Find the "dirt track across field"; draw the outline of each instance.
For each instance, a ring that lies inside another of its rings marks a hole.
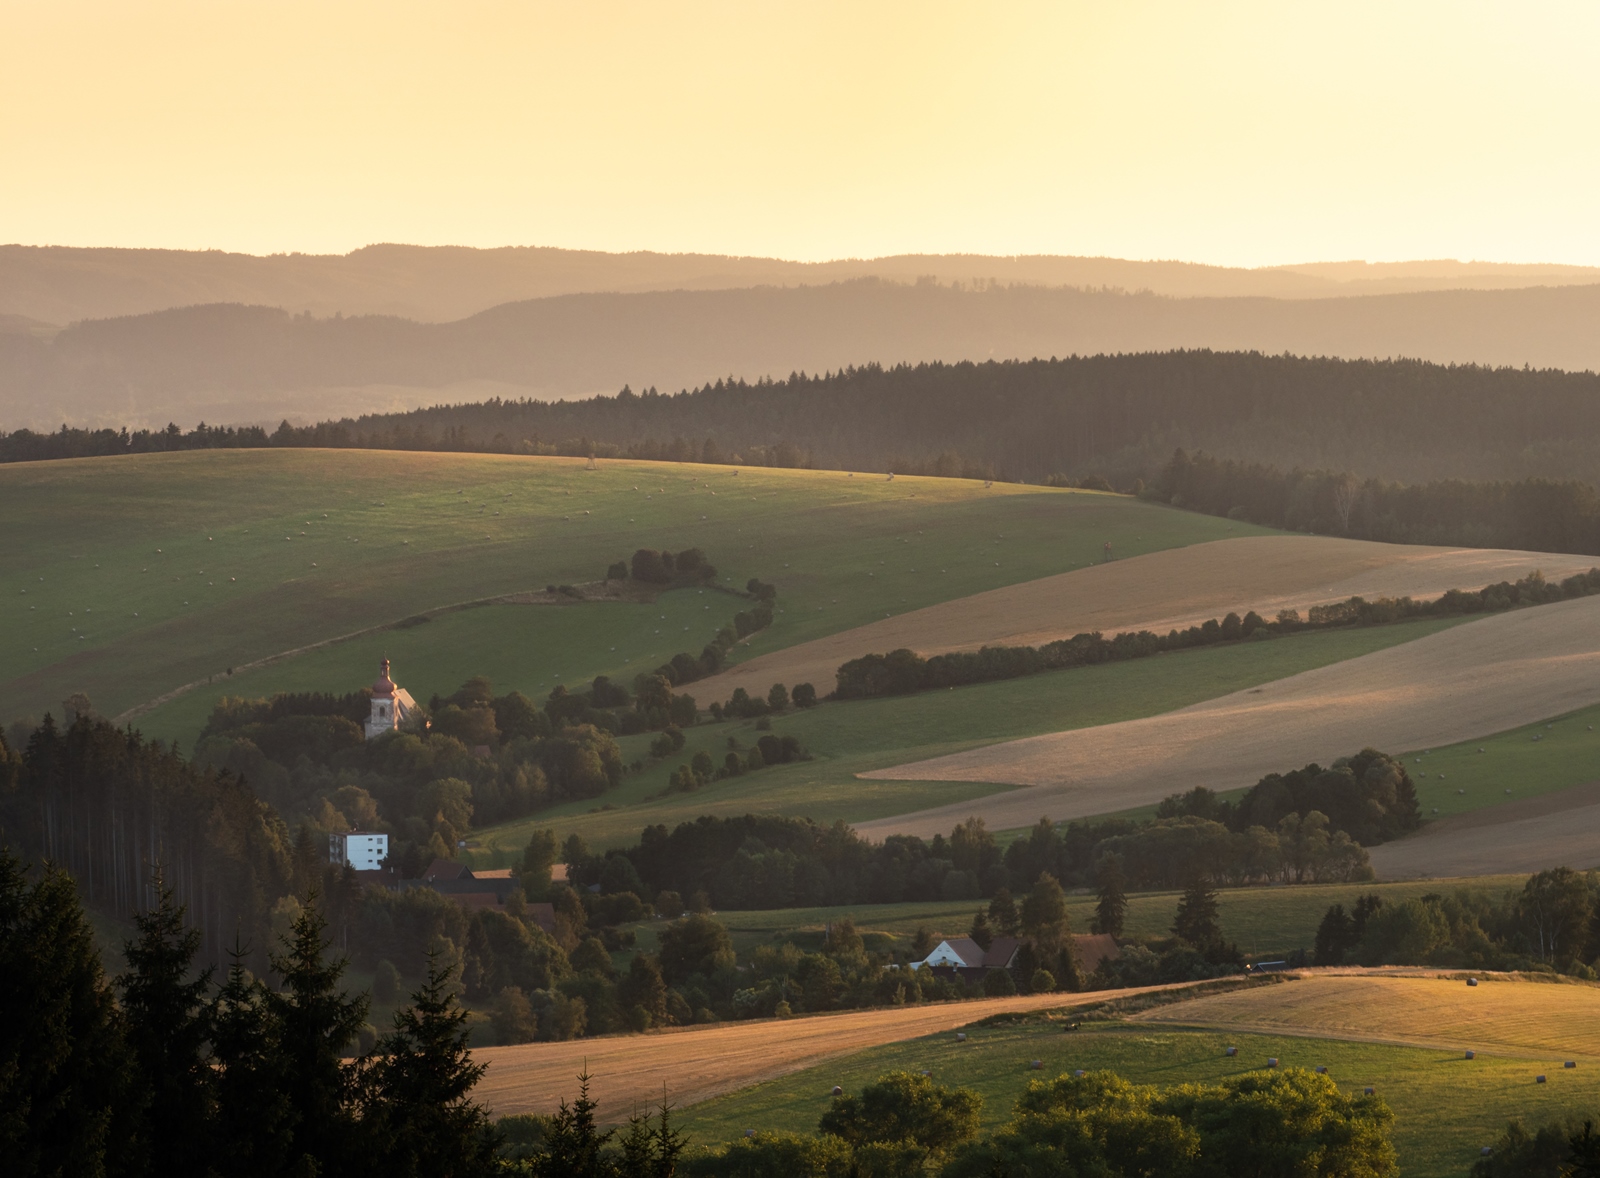
[[[1432,822],[1412,837],[1371,848],[1369,854],[1374,871],[1383,880],[1460,877],[1501,872],[1536,872],[1562,864],[1582,871],[1600,864],[1600,781],[1490,807]]]
[[[909,648],[925,655],[997,644],[1034,645],[1081,633],[1147,629],[1162,632],[1253,609],[1268,618],[1285,608],[1301,609],[1352,597],[1434,597],[1452,588],[1475,589],[1504,580],[1516,580],[1536,569],[1554,581],[1596,565],[1595,557],[1533,552],[1398,545],[1315,536],[1287,535],[1228,539],[1157,552],[993,590],[900,615],[752,659],[720,675],[695,683],[694,694],[703,701],[726,700],[737,686],[764,696],[772,683],[812,683],[822,695],[834,689],[837,666],[864,654]]]
[[[873,1047],[963,1027],[993,1014],[1077,1006],[1112,994],[1121,998],[1145,991],[1135,989],[1101,993],[1049,994],[851,1012],[794,1019],[730,1023],[658,1033],[481,1049],[473,1053],[489,1069],[473,1093],[498,1115],[553,1112],[560,1101],[576,1097],[576,1075],[587,1068],[591,1078],[590,1096],[600,1102],[599,1118],[614,1124],[663,1098],[680,1108],[822,1062]]]
[[[1351,975],[1310,971],[1307,975],[1281,985],[1204,996],[1156,1008],[1131,1016],[1134,1021],[1233,1028],[1270,1034],[1303,1034],[1349,1041],[1367,1041],[1560,1059],[1600,1059],[1600,989],[1589,985],[1531,982],[1503,975],[1481,975],[1478,987],[1467,987],[1464,978],[1405,976],[1382,972]]]
[[[1600,701],[1600,596],[1485,617],[1414,641],[1159,716],[1012,741],[863,774],[868,778],[1002,782],[1028,787],[964,803],[858,825],[860,833],[876,839],[899,833],[932,836],[976,813],[993,829],[1021,828],[1046,814],[1056,821],[1136,807],[1197,785],[1219,790],[1251,785],[1267,773],[1333,759],[1369,746],[1395,752],[1446,745],[1527,724]]]

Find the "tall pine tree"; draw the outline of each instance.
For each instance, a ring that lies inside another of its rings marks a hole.
[[[283,978],[280,990],[267,992],[266,1007],[272,1021],[284,1067],[284,1081],[293,1112],[293,1140],[291,1166],[304,1166],[300,1159],[313,1160],[323,1175],[346,1174],[356,1163],[359,1147],[356,1135],[356,1076],[343,1062],[344,1050],[355,1041],[369,1009],[369,995],[352,996],[340,988],[347,960],[329,957],[325,922],[314,890],[285,941],[285,953],[271,955],[272,968]]]
[[[184,911],[158,871],[153,882],[157,906],[134,917],[138,936],[123,947],[129,970],[119,977],[128,1042],[140,1072],[143,1107],[134,1155],[148,1172],[178,1178],[207,1175],[215,1152],[210,1132],[214,1111],[213,1071],[204,1055],[210,1036],[210,1008],[207,998],[212,970],[192,971],[201,940],[200,932],[184,925]]]
[[[1119,938],[1123,935],[1127,900],[1125,891],[1126,881],[1121,856],[1114,854],[1106,854],[1098,861],[1096,873],[1098,880],[1098,899],[1091,931]]]
[[[371,1156],[386,1156],[384,1172],[394,1178],[463,1178],[491,1171],[498,1138],[483,1107],[469,1097],[486,1066],[472,1061],[467,1045],[466,1014],[459,1006],[453,986],[455,967],[444,963],[437,951],[429,952],[427,979],[412,997],[412,1005],[395,1013],[393,1030],[380,1041],[367,1066],[363,1080],[365,1092],[363,1127]]]
[[[6,1173],[22,1178],[36,1176],[95,1178],[126,1173],[137,1099],[136,1083],[119,1015],[72,878],[50,866],[31,884],[21,861],[0,847],[0,1154]]]

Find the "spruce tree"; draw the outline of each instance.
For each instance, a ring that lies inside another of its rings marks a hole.
[[[578,1076],[579,1092],[577,1100],[570,1106],[563,1099],[546,1133],[545,1152],[534,1161],[532,1169],[537,1178],[605,1178],[614,1172],[609,1159],[601,1153],[615,1131],[599,1132],[594,1115],[597,1104],[588,1097],[590,1075],[585,1071]]]
[[[69,1175],[93,1178],[126,1172],[139,1095],[118,1012],[72,878],[50,866],[30,885],[21,861],[0,847],[0,1072],[0,1155],[7,1173],[24,1178],[34,1175]]]
[[[1015,935],[1018,927],[1018,913],[1009,889],[1002,887],[997,890],[990,903],[988,913],[989,922],[997,932],[1003,935]]]
[[[1126,882],[1121,857],[1114,854],[1107,854],[1101,858],[1097,867],[1097,875],[1099,883],[1097,907],[1091,931],[1119,938],[1123,935],[1127,900],[1125,890]]]
[[[184,925],[184,911],[158,871],[153,882],[157,900],[155,908],[135,915],[138,937],[123,946],[129,970],[118,977],[128,1040],[138,1069],[144,1104],[135,1152],[143,1168],[166,1177],[205,1176],[213,1156],[214,1072],[204,1056],[210,1036],[210,1007],[207,1000],[212,970],[192,971],[201,940],[199,932]]]
[[[216,1169],[227,1178],[276,1178],[285,1173],[294,1142],[295,1112],[287,1086],[287,1066],[267,1004],[265,987],[244,968],[247,950],[236,941],[226,981],[213,1000],[209,1014],[216,1103],[216,1137],[222,1143],[215,1156]]]
[[[986,914],[980,909],[975,915],[968,936],[984,950],[988,950],[993,941],[993,932],[989,924]]]
[[[1174,935],[1203,951],[1213,948],[1221,943],[1222,937],[1218,916],[1217,894],[1204,877],[1196,877],[1186,888],[1178,904],[1175,922],[1171,930]]]
[[[459,1006],[453,986],[455,967],[444,962],[437,951],[429,952],[427,978],[412,998],[412,1005],[394,1014],[394,1029],[380,1041],[366,1070],[363,1126],[370,1156],[385,1156],[384,1172],[402,1178],[445,1178],[486,1173],[492,1169],[498,1138],[483,1107],[469,1098],[486,1065],[473,1062],[467,1046],[466,1012]]]
[[[329,959],[326,924],[314,889],[284,942],[285,953],[271,955],[271,965],[283,980],[280,990],[267,992],[266,1004],[284,1066],[284,1080],[293,1112],[293,1140],[291,1166],[299,1167],[313,1161],[324,1175],[343,1173],[355,1149],[355,1076],[342,1062],[343,1052],[355,1039],[365,1021],[371,999],[364,993],[354,997],[339,988],[347,962],[344,958]]]

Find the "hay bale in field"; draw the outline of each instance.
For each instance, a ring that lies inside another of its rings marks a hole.
[[[1276,1057],[1269,1057],[1267,1064],[1268,1069],[1274,1069],[1278,1067],[1279,1063],[1279,1059]]]
[[[1363,1093],[1367,1096],[1371,1096],[1375,1095],[1375,1088],[1372,1086],[1366,1086]]]
[[[842,1087],[835,1085],[831,1093],[835,1097],[843,1095],[843,1091]]]
[[[1543,1084],[1547,1082],[1547,1078],[1545,1074],[1540,1074],[1535,1077],[1536,1084]]]
[[[1234,1046],[1230,1046],[1225,1049],[1225,1055],[1228,1057],[1236,1057],[1238,1049]]]

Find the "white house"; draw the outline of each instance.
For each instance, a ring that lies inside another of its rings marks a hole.
[[[365,733],[368,740],[403,727],[413,718],[417,706],[414,700],[406,690],[397,686],[390,677],[390,662],[386,657],[382,662],[381,676],[372,686],[371,714],[365,725]]]
[[[994,938],[987,950],[969,937],[958,937],[942,941],[923,961],[910,963],[913,969],[928,968],[948,968],[958,970],[983,970],[1012,967],[1017,955],[1020,941],[1014,937],[1003,936]]]
[[[359,871],[379,870],[389,851],[389,835],[380,833],[361,831],[338,832],[330,835],[329,862],[339,865],[347,864]]]

